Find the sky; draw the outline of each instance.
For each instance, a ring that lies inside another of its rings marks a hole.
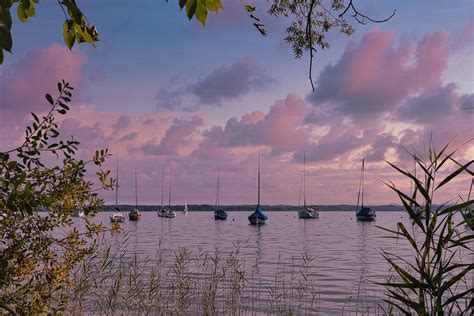
[[[134,203],[134,170],[137,169],[139,204],[161,204],[162,167],[165,171],[166,193],[172,171],[173,204],[214,204],[217,174],[220,170],[221,204],[256,204],[257,156],[261,156],[262,182],[262,204],[297,204],[301,185],[303,152],[306,152],[307,198],[309,204],[356,204],[362,157],[366,160],[365,205],[399,203],[398,197],[383,184],[388,178],[407,192],[411,186],[387,165],[386,159],[412,171],[413,162],[399,146],[411,147],[424,154],[431,138],[438,148],[451,140],[453,149],[472,138],[474,110],[465,110],[474,104],[474,3],[468,0],[410,1],[356,1],[358,9],[374,17],[388,16],[396,8],[396,15],[386,23],[360,25],[349,17],[357,32],[350,37],[335,33],[327,35],[331,47],[316,54],[314,64],[315,92],[308,81],[308,56],[295,60],[290,46],[284,40],[288,19],[266,16],[268,1],[253,1],[270,35],[262,37],[252,26],[239,1],[223,0],[223,11],[209,15],[206,27],[187,19],[175,1],[81,1],[79,6],[93,24],[97,26],[101,39],[95,47],[85,44],[76,45],[70,52],[62,42],[63,15],[55,1],[43,1],[37,6],[36,16],[25,24],[13,17],[13,54],[6,54],[0,69],[0,151],[9,149],[21,143],[25,127],[31,119],[30,112],[43,113],[49,109],[43,94],[55,91],[57,81],[64,79],[76,87],[70,113],[61,119],[61,134],[80,140],[79,158],[91,157],[97,148],[108,148],[113,155],[105,165],[115,173],[117,156],[120,166],[119,203]],[[468,193],[470,179],[464,176],[455,180],[449,188],[439,192],[436,202],[443,202]],[[474,158],[474,142],[470,141],[459,150],[457,157],[462,163]],[[114,203],[115,193],[103,192],[106,203]],[[454,165],[448,165],[442,176],[454,170]]]

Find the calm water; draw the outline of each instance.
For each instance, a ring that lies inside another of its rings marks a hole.
[[[121,228],[128,233],[128,242],[124,244],[121,235],[112,236],[112,242],[117,249],[125,248],[142,256],[154,256],[161,242],[161,247],[171,253],[181,248],[195,250],[199,247],[211,252],[217,247],[224,251],[232,251],[237,240],[242,242],[242,250],[246,264],[252,296],[247,303],[254,309],[259,306],[265,306],[264,301],[268,301],[270,285],[274,284],[276,268],[286,267],[283,273],[289,273],[292,265],[297,273],[301,266],[301,258],[303,254],[314,256],[307,274],[317,291],[317,308],[321,314],[342,313],[347,314],[363,310],[372,314],[383,313],[377,305],[382,297],[381,288],[372,282],[385,282],[390,274],[388,266],[379,252],[382,248],[386,251],[409,256],[409,247],[404,241],[384,238],[387,234],[375,226],[395,228],[398,221],[409,223],[407,215],[401,212],[378,212],[376,222],[357,222],[353,212],[322,212],[319,219],[305,220],[298,219],[295,212],[269,212],[269,224],[258,227],[248,225],[247,212],[230,212],[228,221],[214,221],[211,212],[191,212],[186,215],[177,212],[177,217],[173,219],[159,218],[156,213],[144,212],[141,221],[121,223]],[[110,213],[97,214],[96,220],[110,227],[108,217]]]

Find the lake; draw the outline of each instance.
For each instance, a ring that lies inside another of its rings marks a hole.
[[[328,211],[321,213],[319,219],[303,220],[297,218],[296,212],[268,212],[269,224],[257,227],[249,225],[247,218],[250,212],[229,212],[228,221],[214,221],[212,212],[195,212],[191,211],[185,215],[178,212],[175,219],[159,218],[155,212],[143,212],[141,221],[135,222],[126,221],[120,225],[124,233],[108,235],[113,252],[125,251],[129,255],[137,253],[140,258],[154,256],[158,249],[162,249],[169,258],[173,257],[178,250],[185,248],[196,254],[199,248],[212,254],[217,246],[224,254],[235,250],[235,243],[240,240],[240,252],[245,264],[247,280],[246,291],[242,301],[242,312],[249,311],[265,314],[280,299],[295,302],[297,314],[312,314],[316,311],[320,314],[348,313],[385,314],[379,305],[384,288],[374,283],[387,281],[391,274],[388,264],[381,255],[381,249],[408,257],[412,254],[406,241],[384,238],[388,234],[376,226],[394,229],[399,221],[409,224],[408,215],[402,212],[394,211],[378,212],[376,222],[360,222],[355,219],[355,212]],[[110,227],[109,212],[100,212],[94,220]],[[303,285],[311,288],[311,298],[301,296],[296,285]],[[78,226],[82,225],[82,219],[74,219]]]

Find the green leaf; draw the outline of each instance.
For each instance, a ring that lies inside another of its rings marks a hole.
[[[39,123],[39,121],[38,117],[35,113],[31,112],[32,116],[33,116],[35,121]]]
[[[51,95],[49,93],[45,95],[46,98],[48,102],[52,105],[54,105],[54,101]]]
[[[84,22],[84,17],[82,13],[73,0],[64,0],[62,3],[67,7],[69,16],[71,17],[75,24],[80,25],[82,25]]]
[[[72,49],[73,46],[75,41],[76,36],[76,32],[74,26],[74,21],[69,19],[64,21],[63,28],[63,36],[64,42],[69,49]]]
[[[186,3],[186,13],[189,20],[191,20],[194,15],[196,11],[197,5],[198,0],[187,0]]]
[[[0,49],[3,49],[11,53],[12,45],[12,38],[10,30],[7,26],[6,24],[0,23]]]
[[[255,11],[256,7],[255,9],[255,6],[247,5],[245,5],[245,10],[250,13],[254,11]]]
[[[471,201],[463,202],[463,203],[451,206],[441,211],[440,211],[439,215],[443,215],[452,212],[469,207],[470,205],[474,203],[474,200],[469,200]]]
[[[201,24],[205,26],[207,15],[207,10],[205,6],[203,4],[203,0],[197,0],[198,5],[197,6],[195,13],[195,16],[197,20],[201,22]]]
[[[206,0],[205,3],[205,8],[210,11],[215,12],[216,12],[221,8],[223,7],[221,1],[219,0]]]
[[[65,104],[63,102],[59,101],[58,103],[60,107],[61,107],[66,110],[67,110],[71,109]]]
[[[451,174],[438,184],[438,185],[435,190],[439,189],[441,187],[450,181],[454,178],[459,174],[468,168],[473,162],[473,160],[471,160],[471,161],[457,169],[456,171]]]
[[[179,0],[179,5],[180,9],[181,9],[186,5],[187,1],[188,0]]]
[[[17,13],[18,17],[19,18],[21,22],[26,22],[28,19],[27,11],[24,7],[21,1],[18,5],[17,9]]]
[[[80,36],[80,38],[81,38],[88,43],[92,44],[95,48],[95,45],[92,43],[94,42],[93,39],[88,32],[83,30],[81,26],[77,24],[74,24],[74,27],[76,31],[76,38],[78,37],[77,32]],[[79,40],[78,42],[80,42]]]

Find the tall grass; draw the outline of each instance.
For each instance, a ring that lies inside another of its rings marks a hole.
[[[472,160],[464,164],[457,161],[453,157],[457,150],[448,152],[448,144],[438,152],[433,145],[430,144],[427,157],[423,159],[421,154],[404,149],[415,161],[417,165],[422,171],[422,177],[417,177],[406,170],[389,162],[393,168],[414,183],[415,189],[412,194],[403,193],[393,182],[387,181],[387,186],[391,188],[399,197],[411,219],[411,226],[398,222],[396,230],[382,228],[391,234],[391,238],[402,239],[408,242],[411,248],[413,256],[409,257],[403,257],[397,254],[383,251],[383,256],[392,268],[395,274],[393,279],[381,284],[386,287],[387,295],[384,299],[393,309],[405,314],[431,315],[456,314],[466,314],[471,313],[474,306],[473,293],[474,289],[471,278],[474,268],[471,245],[474,235],[468,227],[463,211],[470,208],[474,201],[470,200],[466,201],[460,196],[437,207],[432,206],[437,192],[461,174],[466,173],[473,177],[473,172],[469,170]],[[455,224],[453,218],[458,215],[462,220]],[[421,217],[422,212],[426,213],[426,218]],[[447,171],[447,175],[440,178]]]
[[[134,253],[124,251],[111,250],[104,240],[100,250],[91,255],[75,270],[69,286],[58,291],[58,297],[63,297],[67,304],[56,309],[77,315],[86,313],[135,315],[144,314],[164,315],[173,314],[236,315],[252,312],[293,315],[293,314],[312,315],[318,313],[318,289],[313,279],[314,257],[305,254],[286,263],[280,258],[277,263],[278,268],[275,272],[274,283],[263,283],[255,273],[247,270],[245,254],[241,250],[241,242],[236,242],[231,250],[227,252],[217,248],[210,252],[198,249],[194,252],[184,249],[177,249],[172,257],[161,245],[153,258],[141,257]]]

